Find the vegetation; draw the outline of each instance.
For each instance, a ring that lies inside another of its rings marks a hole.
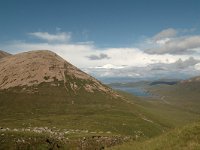
[[[193,123],[193,124],[185,126],[185,127],[175,129],[163,135],[141,142],[132,142],[128,143],[118,146],[111,148],[113,150],[196,150],[200,149],[200,123]]]
[[[199,123],[181,128],[185,125],[199,120],[200,116],[199,111],[199,102],[197,98],[198,90],[194,91],[198,86],[196,85],[191,87],[178,85],[168,86],[155,86],[149,90],[159,96],[158,97],[146,98],[139,98],[123,92],[119,92],[125,98],[115,98],[105,93],[97,91],[91,92],[87,92],[82,88],[75,92],[71,89],[67,91],[65,87],[70,89],[70,85],[55,80],[53,83],[43,83],[38,86],[26,87],[16,87],[11,89],[0,91],[0,126],[3,130],[9,127],[10,131],[0,131],[0,149],[4,148],[8,149],[12,147],[26,149],[57,149],[80,148],[80,143],[85,143],[85,149],[99,149],[109,147],[118,144],[122,144],[120,147],[114,147],[114,149],[145,149],[150,145],[149,149],[180,149],[185,147],[189,149],[198,149],[199,143],[198,144],[199,137],[197,129],[199,129]],[[65,133],[63,140],[45,133],[24,132],[20,129],[38,128],[37,127],[52,129],[56,128]],[[68,80],[75,82],[79,86],[83,85],[87,81],[76,81],[75,78],[68,78]],[[23,140],[19,137],[23,137],[24,142],[20,142],[16,143],[16,139]],[[36,139],[35,142],[29,142],[31,138]],[[133,139],[133,142],[123,144],[125,142]],[[21,131],[19,132],[14,132],[14,128]],[[190,96],[190,103],[186,100]],[[105,139],[110,142],[106,144]],[[182,90],[185,94],[180,94]],[[69,131],[78,131],[76,132],[68,132]],[[191,93],[189,91],[194,88]],[[179,135],[178,139],[175,135]],[[189,138],[185,137],[186,134]],[[101,141],[99,144],[97,141]]]
[[[140,138],[147,138],[161,134],[166,127],[165,127],[158,123],[154,123],[151,119],[146,117],[142,107],[140,107],[136,104],[132,103],[129,99],[125,100],[120,98],[114,98],[104,93],[96,91],[94,92],[86,92],[81,88],[75,95],[72,90],[67,92],[62,82],[55,81],[53,84],[60,86],[49,86],[53,83],[43,83],[38,86],[26,87],[21,88],[17,87],[9,90],[4,90],[0,92],[0,125],[2,129],[10,128],[12,132],[15,128],[18,130],[37,127],[57,128],[61,130],[76,130],[81,132],[71,133],[67,134],[66,138],[71,139],[75,139],[79,142],[75,142],[77,146],[80,144],[79,139],[85,137],[109,137],[116,140],[116,135],[118,140],[107,145],[104,141],[99,147],[104,147],[117,144],[124,142],[123,138],[130,138],[134,139],[136,136]],[[44,141],[44,147],[52,146],[45,142],[46,136],[40,133],[39,138],[37,143],[31,143],[25,146],[31,146]],[[21,135],[28,136],[23,140],[33,137],[25,132],[21,132],[17,138],[14,133],[10,134],[17,139]],[[8,136],[6,142],[8,145],[10,136]],[[1,135],[1,143],[5,137]],[[70,143],[66,142],[65,145],[69,147]],[[83,132],[80,131],[87,131],[87,133]],[[12,139],[10,145],[12,145]],[[7,134],[6,132],[2,134]]]
[[[6,150],[15,149],[29,149],[34,150],[51,149],[69,149],[66,144],[62,141],[49,136],[50,135],[43,134],[39,134],[31,132],[20,132],[8,131],[6,132],[1,132],[0,141],[0,149],[8,149]]]

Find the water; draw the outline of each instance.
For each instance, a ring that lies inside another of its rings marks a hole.
[[[114,89],[124,91],[128,93],[132,94],[136,96],[144,97],[148,97],[152,95],[144,89],[139,87],[113,87]]]

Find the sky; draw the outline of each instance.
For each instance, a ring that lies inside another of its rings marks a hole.
[[[183,79],[195,76],[200,75],[200,0],[83,0],[19,0],[0,0],[0,49],[14,54],[31,50],[45,49],[52,50],[71,63],[80,68],[84,71],[100,79],[105,78],[120,78],[147,79],[174,78]]]

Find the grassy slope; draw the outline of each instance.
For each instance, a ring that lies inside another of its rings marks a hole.
[[[133,142],[127,143],[120,146],[117,146],[112,149],[116,150],[120,149],[135,150],[152,150],[163,149],[169,150],[196,149],[200,149],[200,123],[191,124],[191,122],[200,121],[200,103],[199,99],[200,93],[200,83],[188,83],[186,84],[180,84],[172,86],[165,85],[159,86],[155,86],[149,90],[153,92],[157,95],[160,97],[152,100],[143,98],[149,102],[144,102],[140,101],[141,106],[146,108],[145,110],[152,116],[159,120],[167,126],[176,128],[171,131],[155,138],[150,139],[145,141]],[[187,124],[187,126],[183,126]]]
[[[89,94],[85,92],[79,93],[76,97],[71,97],[65,90],[62,86],[49,89],[45,87],[47,85],[40,85],[40,92],[35,94],[17,93],[4,92],[0,93],[0,126],[5,127],[16,128],[32,126],[43,126],[63,128],[81,129],[85,129],[93,131],[110,131],[115,134],[130,135],[134,135],[136,130],[142,130],[148,138],[149,137],[159,134],[162,130],[162,126],[143,120],[139,114],[142,112],[141,108],[136,105],[131,105],[127,103],[120,99],[114,99],[101,94],[97,92],[93,94]],[[74,104],[70,103],[73,99]]]
[[[198,82],[192,82],[194,83],[189,83],[179,84],[172,86],[159,86],[153,89],[153,92],[157,93],[164,96],[163,100],[167,102],[172,106],[177,107],[180,109],[183,109],[184,111],[191,112],[196,114],[200,114],[200,98],[199,100],[200,94],[200,83]]]
[[[165,134],[149,140],[142,142],[136,142],[128,143],[118,146],[112,148],[112,150],[196,150],[200,149],[200,123],[193,123],[195,124],[188,125],[184,127],[175,129]]]
[[[49,84],[41,84],[38,89],[39,93],[32,94],[22,93],[16,93],[5,91],[0,93],[0,126],[6,128],[6,127],[13,128],[42,127],[46,126],[51,128],[55,127],[61,129],[71,129],[88,130],[92,132],[96,132],[95,136],[100,132],[106,133],[108,130],[113,135],[132,136],[134,140],[138,135],[141,140],[150,138],[165,132],[169,129],[195,121],[199,119],[199,114],[191,111],[186,111],[182,107],[178,107],[175,105],[170,105],[158,100],[152,100],[142,101],[135,97],[125,93],[122,93],[131,104],[119,99],[114,99],[98,92],[89,94],[81,90],[74,96],[71,92],[73,91],[66,92],[65,86],[54,87],[48,88]],[[73,136],[87,136],[83,134],[84,135],[70,135]],[[13,89],[18,91],[21,89]],[[71,103],[73,99],[74,104]]]
[[[65,86],[54,87],[48,88],[49,84],[42,84],[38,87],[31,87],[31,89],[37,88],[39,92],[30,94],[21,92],[21,89],[15,88],[10,91],[8,90],[0,92],[0,127],[13,129],[16,128],[18,129],[32,127],[46,127],[53,128],[55,127],[59,129],[88,130],[90,134],[77,133],[71,135],[67,135],[67,138],[76,138],[88,136],[114,136],[118,135],[123,136],[130,136],[134,139],[136,135],[142,138],[149,138],[161,134],[167,127],[159,123],[146,121],[145,119],[147,114],[139,104],[130,104],[121,99],[114,99],[104,94],[98,92],[92,93],[88,93],[81,90],[76,94],[76,96],[69,92],[73,91],[66,92]],[[13,143],[10,139],[14,138],[16,139],[20,136],[30,138],[33,136],[24,132],[20,132],[15,135],[15,131],[11,136],[8,135],[7,142],[4,141],[5,137],[0,134],[0,141],[1,145],[12,145],[16,147],[20,146],[27,147],[36,147],[38,150],[37,143],[42,143],[44,148],[54,146],[46,143],[46,136],[40,134],[35,137],[38,137],[35,143],[25,144],[21,143],[19,144]],[[69,143],[65,144],[60,143],[62,147],[69,147]],[[128,99],[132,101],[137,99],[136,97]],[[71,103],[73,99],[74,104]]]
[[[134,97],[130,94],[125,93],[121,92],[124,95],[129,99],[131,99],[135,102],[133,103],[138,106],[147,117],[148,118],[150,118],[164,127],[168,128],[172,128],[185,125],[186,124],[200,120],[200,114],[189,111],[184,111],[186,110],[181,107],[177,107],[176,105],[172,105],[162,101],[161,98],[150,98],[144,97],[139,99],[135,97]]]

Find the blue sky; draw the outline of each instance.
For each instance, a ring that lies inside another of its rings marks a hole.
[[[0,18],[1,22],[0,27],[1,27],[0,34],[1,35],[0,40],[3,41],[19,39],[26,39],[25,34],[28,32],[44,31],[48,32],[55,33],[55,28],[61,28],[62,31],[73,33],[73,41],[94,41],[97,47],[112,47],[131,46],[135,44],[146,36],[152,36],[156,33],[164,29],[169,28],[185,29],[192,28],[199,28],[200,26],[199,19],[200,21],[200,1],[196,0],[58,0],[60,1],[52,0],[1,0],[0,5]],[[199,29],[195,31],[199,33]]]
[[[200,75],[200,0],[83,0],[11,0],[0,0],[0,49],[13,53],[21,52],[36,49],[48,49],[52,50],[83,70],[97,77],[112,77],[118,75],[121,77],[146,78],[158,77],[172,77],[178,72],[180,78]]]

